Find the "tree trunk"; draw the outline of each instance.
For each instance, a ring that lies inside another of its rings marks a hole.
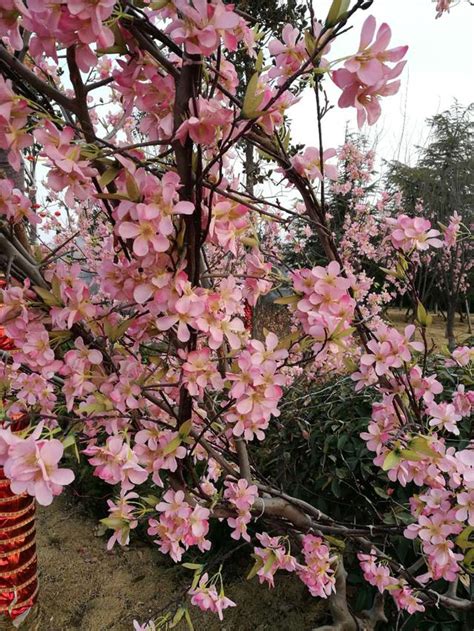
[[[452,351],[456,346],[455,333],[454,329],[455,323],[456,305],[454,301],[448,300],[447,308],[446,321],[446,337],[448,341],[448,348]]]

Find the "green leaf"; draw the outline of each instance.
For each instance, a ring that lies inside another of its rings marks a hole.
[[[401,459],[399,452],[392,451],[387,454],[383,463],[382,468],[385,472],[397,466]]]
[[[103,188],[105,187],[113,181],[121,170],[120,168],[114,166],[106,169],[99,179],[99,185]]]
[[[466,553],[464,558],[463,563],[467,570],[469,574],[474,574],[474,548],[472,549],[471,549]]]
[[[179,435],[181,439],[186,438],[190,433],[192,429],[193,424],[191,419],[189,419],[189,420],[185,422],[180,426],[179,431]]]
[[[65,437],[65,438],[62,442],[64,450],[76,444],[76,440],[75,435],[71,434]]]
[[[474,548],[474,542],[470,538],[474,531],[474,527],[468,526],[459,534],[455,540],[457,546],[464,551],[469,549]]]
[[[273,303],[279,305],[283,305],[296,304],[301,298],[301,296],[297,294],[293,294],[295,295],[286,296],[278,298],[273,301]]]
[[[194,627],[191,620],[191,619],[188,608],[185,611],[185,619],[188,626],[189,631],[194,631]]]
[[[389,497],[389,496],[385,490],[383,488],[374,486],[376,487],[373,487],[374,492],[380,497],[384,499],[388,499]]]
[[[108,528],[113,530],[117,530],[122,528],[127,522],[124,520],[118,517],[107,517],[109,518],[104,518],[99,521],[103,524]]]
[[[250,119],[258,118],[260,114],[259,108],[263,99],[263,92],[258,92],[259,75],[257,71],[251,78],[248,84],[244,99],[241,115],[245,118]]]
[[[434,456],[436,452],[433,450],[427,437],[420,436],[416,436],[410,440],[408,444],[409,449],[429,457]]]
[[[203,568],[203,566],[202,564],[190,563],[184,563],[180,565],[182,566],[181,567],[192,570],[199,570]]]
[[[431,325],[432,323],[432,316],[429,315],[421,302],[418,302],[417,311],[417,320],[423,328]]]
[[[419,461],[424,460],[425,456],[411,449],[403,449],[399,452],[403,460],[414,461]]]
[[[331,27],[335,25],[347,11],[349,7],[350,0],[333,0],[332,4],[329,10],[326,20],[326,26]]]
[[[154,507],[160,502],[159,498],[153,495],[146,495],[148,496],[143,496],[141,499],[148,505]]]
[[[311,56],[313,55],[316,48],[315,43],[317,42],[316,41],[310,30],[306,30],[304,34],[304,37],[305,47],[309,55]]]
[[[36,293],[42,300],[47,306],[61,306],[61,301],[56,298],[51,292],[44,288],[37,286],[33,286],[33,288]]]
[[[177,626],[185,614],[186,608],[182,606],[180,607],[179,607],[174,616],[173,619],[170,624],[169,628],[173,628]]]
[[[169,443],[166,446],[163,450],[163,455],[168,455],[175,451],[181,444],[182,440],[181,436],[177,436]]]
[[[263,563],[260,557],[255,557],[255,555],[251,555],[256,559],[254,566],[251,569],[246,578],[247,580],[251,580],[263,566]]]

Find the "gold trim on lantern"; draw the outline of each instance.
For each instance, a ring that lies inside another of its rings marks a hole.
[[[33,563],[37,560],[37,554],[35,553],[26,563],[16,569],[12,571],[4,572],[0,572],[0,578],[9,578],[9,577],[20,573],[26,569]]]
[[[32,583],[37,580],[37,576],[35,574],[22,584],[16,586],[5,588],[0,588],[0,594],[2,594],[19,591],[25,588]]]
[[[11,550],[5,553],[0,553],[0,558],[4,558],[12,555],[12,553],[18,554],[28,549],[33,546],[36,542],[36,537],[35,537],[27,544],[26,545],[14,550]]]
[[[39,586],[38,584],[36,588],[34,591],[31,596],[30,596],[25,600],[21,602],[16,602],[12,605],[13,604],[2,606],[0,606],[0,613],[7,612],[9,613],[24,606],[29,602],[33,600],[37,595],[39,590]],[[33,607],[34,603],[32,603]]]
[[[15,512],[0,513],[0,519],[10,519],[20,517],[28,513],[33,507],[34,510],[34,501],[32,501],[27,507],[19,511]]]
[[[13,543],[19,540],[26,538],[31,534],[35,532],[36,526],[34,525],[26,532],[11,538],[7,539],[0,539],[0,547],[5,544]],[[14,551],[10,551],[10,553],[12,552]]]
[[[24,493],[17,495],[13,495],[10,497],[8,497],[0,498],[0,504],[6,503],[8,502],[17,501],[18,499],[19,498],[27,496],[27,494],[25,491]]]
[[[35,513],[32,513],[27,519],[17,524],[10,526],[2,528],[0,528],[0,536],[4,534],[20,528],[26,525],[35,519]]]

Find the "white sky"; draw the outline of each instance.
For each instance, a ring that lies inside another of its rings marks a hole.
[[[369,137],[372,142],[376,140],[378,157],[414,162],[415,156],[414,145],[423,145],[429,132],[424,119],[448,108],[455,98],[465,106],[474,100],[474,8],[464,1],[439,19],[435,19],[435,4],[428,0],[376,0],[368,11],[361,11],[351,20],[354,28],[343,36],[332,46],[328,59],[332,60],[354,52],[358,49],[361,26],[366,17],[371,14],[375,16],[377,23],[387,22],[393,31],[390,47],[408,44],[409,48],[406,58],[408,62],[401,76],[401,87],[398,95],[382,99],[382,116],[373,128],[364,127],[362,131],[369,132]],[[308,94],[291,109],[293,141],[318,146],[314,113],[314,94]],[[355,108],[341,109],[335,107],[324,119],[324,147],[336,147],[343,143],[346,122],[353,131],[357,130]],[[330,5],[330,0],[314,0],[316,16],[324,18]],[[332,104],[337,102],[340,90],[328,79],[326,85]]]

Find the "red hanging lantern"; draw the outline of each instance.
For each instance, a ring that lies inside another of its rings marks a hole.
[[[27,616],[37,600],[38,584],[36,544],[36,522],[35,517],[36,507],[34,498],[30,497],[26,493],[19,495],[12,493],[9,480],[5,477],[3,469],[0,466],[0,619],[8,619],[13,622]],[[15,417],[11,425],[12,432],[20,432],[28,426],[28,419],[26,415],[22,414]],[[13,350],[12,341],[4,334],[4,330],[0,326],[0,349],[8,351]]]

